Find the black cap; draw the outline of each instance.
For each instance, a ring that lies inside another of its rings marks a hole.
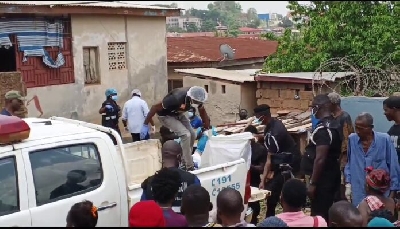
[[[264,113],[270,113],[270,106],[266,104],[261,104],[263,105],[258,105],[258,106],[253,109],[255,110],[253,110],[255,114]]]

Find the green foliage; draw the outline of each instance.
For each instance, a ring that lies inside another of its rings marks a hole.
[[[242,18],[242,9],[241,5],[237,2],[233,1],[216,1],[208,4],[208,10],[201,10],[192,8],[186,11],[186,16],[193,16],[202,19],[202,26],[200,30],[203,32],[210,32],[215,31],[215,27],[220,23],[220,24],[228,27],[229,32],[228,36],[233,36],[235,37],[239,34],[238,29],[243,26],[247,26],[251,27],[256,28],[260,26],[260,20],[258,19],[257,12],[254,8],[250,8],[247,12],[244,24]]]
[[[264,67],[264,71],[278,72],[307,72],[314,71],[319,67],[321,63],[331,58],[347,56],[354,62],[364,65],[368,63],[375,63],[376,67],[380,67],[381,60],[389,54],[400,50],[400,44],[399,40],[400,30],[400,2],[390,1],[331,1],[311,1],[311,5],[302,5],[295,1],[289,1],[288,7],[293,13],[294,19],[300,23],[301,35],[295,37],[291,34],[290,30],[286,30],[284,35],[279,40],[279,46],[276,54],[266,59]],[[393,58],[396,63],[400,63],[400,55],[397,55]]]
[[[171,27],[167,25],[167,32],[172,32],[181,33],[186,31],[178,27]]]
[[[196,25],[194,24],[190,24],[186,27],[186,31],[189,33],[195,32],[199,32],[199,31]]]
[[[267,32],[269,33],[262,34],[261,37],[265,38],[267,40],[274,41],[278,41],[278,37],[273,33],[271,32]]]

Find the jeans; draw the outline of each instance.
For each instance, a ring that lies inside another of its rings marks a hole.
[[[183,158],[183,162],[186,168],[193,168],[194,166],[192,155],[192,151],[196,136],[196,135],[192,127],[188,118],[183,113],[178,116],[160,116],[158,117],[161,124],[162,125],[174,132],[177,136],[181,138],[181,142],[180,142],[182,149]]]

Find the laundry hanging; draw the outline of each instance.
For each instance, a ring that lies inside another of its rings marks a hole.
[[[4,46],[6,48],[12,46],[10,35],[15,34],[19,45],[19,51],[24,52],[23,62],[27,61],[27,57],[42,57],[45,65],[52,68],[59,68],[65,64],[65,60],[61,50],[63,46],[63,26],[62,22],[57,20],[53,23],[50,23],[43,19],[39,20],[23,19],[13,19],[15,20],[0,19],[0,46]],[[56,61],[52,59],[47,51],[45,51],[44,47],[58,47],[59,51]]]

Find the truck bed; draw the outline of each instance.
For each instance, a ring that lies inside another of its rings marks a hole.
[[[141,186],[139,185],[148,177],[155,174],[161,167],[161,145],[158,139],[151,139],[150,140],[124,144],[123,146],[125,150],[127,170],[128,177],[127,179],[128,189],[131,190]],[[119,149],[116,150],[119,152]]]

